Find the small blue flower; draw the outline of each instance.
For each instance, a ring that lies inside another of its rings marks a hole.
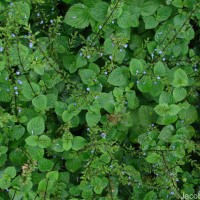
[[[2,47],[0,47],[0,52],[3,52],[4,48]]]
[[[42,20],[41,19],[40,24],[43,24],[45,22]]]
[[[157,53],[161,55],[161,54],[164,52],[160,51]]]
[[[126,44],[125,43],[124,48],[127,48],[128,46],[128,44]]]
[[[30,49],[31,48],[33,47],[33,43],[31,41],[29,44]]]
[[[19,114],[22,110],[20,107],[18,110],[18,112]]]
[[[116,22],[113,20],[112,23],[113,24]]]
[[[106,75],[109,73],[107,71],[103,73]]]
[[[37,13],[37,17],[41,16],[40,15],[40,13]]]
[[[105,133],[101,133],[101,135],[99,135],[103,138],[106,138],[106,134]]]
[[[144,71],[143,74],[146,74],[148,72]]]
[[[83,56],[83,54],[81,53],[78,55]]]
[[[22,85],[22,81],[21,80],[17,80],[18,84],[21,85]]]
[[[161,60],[165,61],[167,59],[165,57]]]
[[[50,20],[50,23],[53,23],[53,20]]]
[[[157,79],[160,80],[160,76],[157,76]]]
[[[111,61],[113,57],[110,55],[109,57]]]
[[[102,29],[102,26],[100,24],[99,29]]]
[[[15,94],[18,95],[18,91],[15,91]]]
[[[17,36],[13,33],[10,35],[13,37]]]
[[[90,59],[91,57],[91,55],[88,55],[87,58]]]
[[[16,86],[15,85],[14,90],[17,90],[19,88]]]
[[[20,75],[20,71],[18,71],[17,70],[16,75]]]
[[[90,89],[90,88],[86,88],[86,89],[89,93]]]

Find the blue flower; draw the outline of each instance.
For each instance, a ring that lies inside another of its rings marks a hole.
[[[20,71],[18,71],[17,70],[16,75],[20,75]]]
[[[33,43],[31,41],[29,44],[30,49],[31,48],[33,47]]]
[[[21,85],[22,85],[22,81],[21,80],[17,80],[18,84]]]
[[[3,52],[4,48],[2,47],[0,47],[0,52]]]
[[[106,134],[105,133],[101,133],[101,135],[99,135],[103,138],[106,138]]]
[[[15,85],[14,90],[17,90],[19,88],[16,86]]]

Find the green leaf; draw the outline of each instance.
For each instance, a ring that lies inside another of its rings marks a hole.
[[[165,116],[168,115],[169,111],[169,107],[168,104],[164,103],[160,103],[162,104],[157,105],[154,109],[157,114],[161,116]]]
[[[161,94],[163,91],[165,87],[165,85],[161,82],[163,81],[157,81],[159,82],[154,82],[152,87],[150,91],[148,92],[152,95],[150,96],[157,97],[160,95],[161,95]]]
[[[84,138],[80,136],[77,136],[73,138],[72,145],[72,149],[76,151],[77,151],[83,148],[87,143],[87,142]]]
[[[106,38],[104,42],[104,53],[107,54],[115,54],[113,53],[117,50],[116,49],[113,43],[112,39],[108,38]]]
[[[178,88],[174,88],[173,92],[173,96],[176,102],[183,100],[187,95],[187,90],[184,88],[180,87]]]
[[[112,93],[111,92],[109,93],[101,93],[99,97],[97,99],[101,107],[102,108],[103,108],[107,111],[111,113],[112,112],[113,112],[115,105],[115,101],[114,101]]]
[[[43,179],[39,182],[38,186],[38,190],[44,192],[47,190],[48,184],[48,180],[47,179]]]
[[[136,92],[134,91],[128,91],[127,93],[126,91],[126,96],[128,103],[128,107],[132,109],[136,108],[138,105],[138,104],[136,96]]]
[[[79,69],[79,74],[81,78],[81,79],[83,82],[83,83],[87,84],[91,84],[94,80],[96,76],[96,74],[93,70],[87,69],[81,69],[80,71]]]
[[[33,65],[34,70],[37,74],[42,75],[44,74],[45,65],[43,64],[37,63]]]
[[[67,169],[68,170],[73,173],[78,170],[81,166],[81,160],[77,158],[73,158],[75,159],[67,159],[65,163],[65,165]]]
[[[31,135],[33,136],[29,136],[29,137],[25,139],[27,145],[31,146],[35,147],[33,146],[37,146],[38,140],[38,136],[36,135]]]
[[[153,107],[147,106],[148,105],[144,105],[140,106],[139,110],[139,114],[140,124],[143,126],[148,126],[156,121],[157,117],[156,113],[154,111]]]
[[[52,142],[51,149],[56,152],[63,152],[64,151],[63,146],[63,141],[60,139],[55,139],[57,140],[52,140]]]
[[[9,188],[11,184],[11,180],[10,177],[7,176],[7,177],[0,178],[0,188],[4,190],[7,188]]]
[[[65,16],[64,23],[65,23],[73,27],[82,29],[88,26],[90,22],[90,15],[88,7],[83,4],[79,3],[70,7],[70,8]]]
[[[38,163],[38,167],[41,172],[43,172],[50,171],[53,167],[54,165],[53,161],[50,160],[45,158],[43,158],[39,160]]]
[[[44,121],[42,117],[35,117],[33,118],[29,121],[27,125],[27,129],[30,134],[39,135],[40,135],[44,132],[45,128],[45,126]]]
[[[8,148],[5,146],[0,146],[0,156],[4,154],[8,151]]]
[[[105,163],[109,163],[111,159],[110,155],[107,153],[105,153],[100,156],[100,160]]]
[[[64,122],[66,122],[70,121],[73,117],[73,113],[71,111],[67,110],[65,110],[62,115],[62,118]]]
[[[160,5],[160,1],[158,0],[144,0],[146,1],[142,2],[141,7],[141,15],[144,16],[149,16],[155,13],[155,12]]]
[[[173,0],[172,4],[176,7],[181,8],[183,7],[183,1],[181,0]]]
[[[145,200],[157,200],[157,196],[155,192],[153,191],[148,192],[145,196],[144,199]]]
[[[27,151],[33,159],[37,160],[35,161],[41,160],[41,158],[42,158],[44,154],[44,150],[43,149],[38,147],[34,147],[28,146],[27,149]]]
[[[119,27],[124,28],[130,28],[132,25],[132,17],[131,13],[127,11],[123,11],[122,15],[117,19],[117,24],[118,22]]]
[[[174,115],[178,114],[181,109],[180,106],[173,104],[169,106],[169,109],[168,114],[170,115]]]
[[[190,106],[189,108],[184,110],[183,108],[178,114],[180,119],[185,121],[185,123],[190,124],[194,123],[198,118],[198,114],[197,110],[194,106]]]
[[[74,73],[77,69],[82,67],[86,65],[87,64],[87,60],[82,56],[78,55],[76,59],[76,67],[73,67],[73,71],[71,68],[70,73]]]
[[[46,148],[50,146],[51,144],[51,140],[48,136],[44,135],[41,135],[38,140],[38,143],[37,143],[39,147],[44,148]]]
[[[145,25],[145,29],[152,29],[156,27],[157,27],[158,23],[155,18],[154,16],[145,16],[147,17],[143,17],[143,18]]]
[[[124,4],[124,2],[118,2],[117,7],[115,2],[115,4],[111,3],[108,9],[108,10],[106,18],[110,19],[108,20],[110,21],[114,20],[118,18],[119,18],[122,13],[122,9]]]
[[[157,11],[156,19],[160,22],[167,20],[170,16],[172,12],[172,8],[168,6],[160,6]]]
[[[23,126],[19,125],[15,125],[13,128],[13,135],[16,140],[18,140],[23,136],[25,132],[25,128]]]
[[[8,175],[10,178],[14,178],[16,175],[16,171],[15,167],[8,167],[4,170],[4,174]]]
[[[155,66],[154,69],[154,74],[158,76],[164,76],[165,74],[165,65],[160,61],[158,61]]]
[[[107,81],[112,85],[117,86],[121,86],[126,85],[129,77],[129,71],[127,67],[119,67],[121,68],[117,68],[113,70],[109,76]]]
[[[93,7],[91,8],[90,13],[91,17],[95,20],[99,22],[103,22],[102,23],[106,20],[106,15],[108,10],[109,4],[106,2],[100,1],[102,2],[99,2],[95,3]]]
[[[175,87],[187,86],[188,84],[188,77],[185,71],[179,68],[179,69],[176,70],[174,74],[174,79],[172,83],[174,86]]]
[[[159,116],[156,122],[157,124],[164,125],[169,125],[177,121],[178,118],[177,115],[167,115],[165,116]]]
[[[46,176],[46,178],[50,180],[50,181],[54,181],[58,180],[59,173],[57,172],[59,171],[50,171],[52,172],[48,172]]]
[[[31,82],[30,85],[27,81],[23,81],[22,88],[22,93],[26,99],[30,101],[31,100],[35,97],[34,91],[36,93],[40,92],[40,88],[39,85],[38,85],[35,83]]]
[[[137,84],[137,86],[140,91],[145,93],[146,92],[150,92],[153,86],[152,83],[151,77],[146,75],[142,77]]]
[[[66,151],[70,150],[72,147],[72,141],[63,141],[63,149]]]
[[[72,148],[72,144],[73,136],[68,130],[67,132],[63,134],[62,138],[63,142],[63,149],[66,151],[70,150]]]
[[[47,99],[45,95],[41,94],[39,95],[32,100],[32,103],[35,108],[39,110],[45,110],[45,109],[47,105]]]
[[[165,103],[168,104],[172,104],[173,102],[173,97],[170,93],[163,91],[160,96],[159,99],[159,104]]]
[[[174,131],[174,127],[171,125],[170,125],[163,127],[163,128],[160,133],[158,137],[158,139],[159,139],[165,142],[170,142],[170,141],[172,137],[172,132]]]
[[[86,115],[86,120],[87,124],[91,127],[93,127],[99,122],[101,118],[101,114],[100,113],[96,113],[88,111]]]
[[[97,194],[101,194],[103,190],[103,187],[101,185],[98,185],[94,186],[94,192]]]
[[[153,163],[151,164],[159,162],[161,160],[161,156],[159,154],[155,153],[150,153],[147,157],[146,159],[148,161],[146,162]]]
[[[14,2],[13,8],[14,8],[13,12],[11,14],[16,21],[18,23],[22,25],[28,25],[28,23],[30,15],[30,9],[29,5],[25,2],[24,1],[20,1],[18,2]]]
[[[143,73],[144,68],[143,64],[140,60],[133,58],[132,57],[130,64],[130,68],[129,66],[131,74],[134,76],[135,76],[139,73]]]

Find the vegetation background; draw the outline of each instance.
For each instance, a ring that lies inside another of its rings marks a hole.
[[[0,200],[10,199],[15,200],[58,200],[62,199],[75,200],[83,199],[90,200],[153,200],[180,199],[185,195],[197,195],[200,191],[200,144],[199,96],[200,80],[199,66],[200,56],[200,0],[52,0],[0,0]]]

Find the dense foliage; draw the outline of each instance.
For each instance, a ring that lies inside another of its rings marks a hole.
[[[0,200],[10,199],[15,200],[55,200],[65,199],[74,200],[82,199],[113,200],[121,199],[148,200],[183,199],[184,195],[197,195],[200,191],[200,144],[199,98],[200,78],[199,68],[200,54],[199,44],[200,40],[200,0],[194,0],[57,0],[17,0],[13,3],[9,0],[0,0],[0,157]]]

